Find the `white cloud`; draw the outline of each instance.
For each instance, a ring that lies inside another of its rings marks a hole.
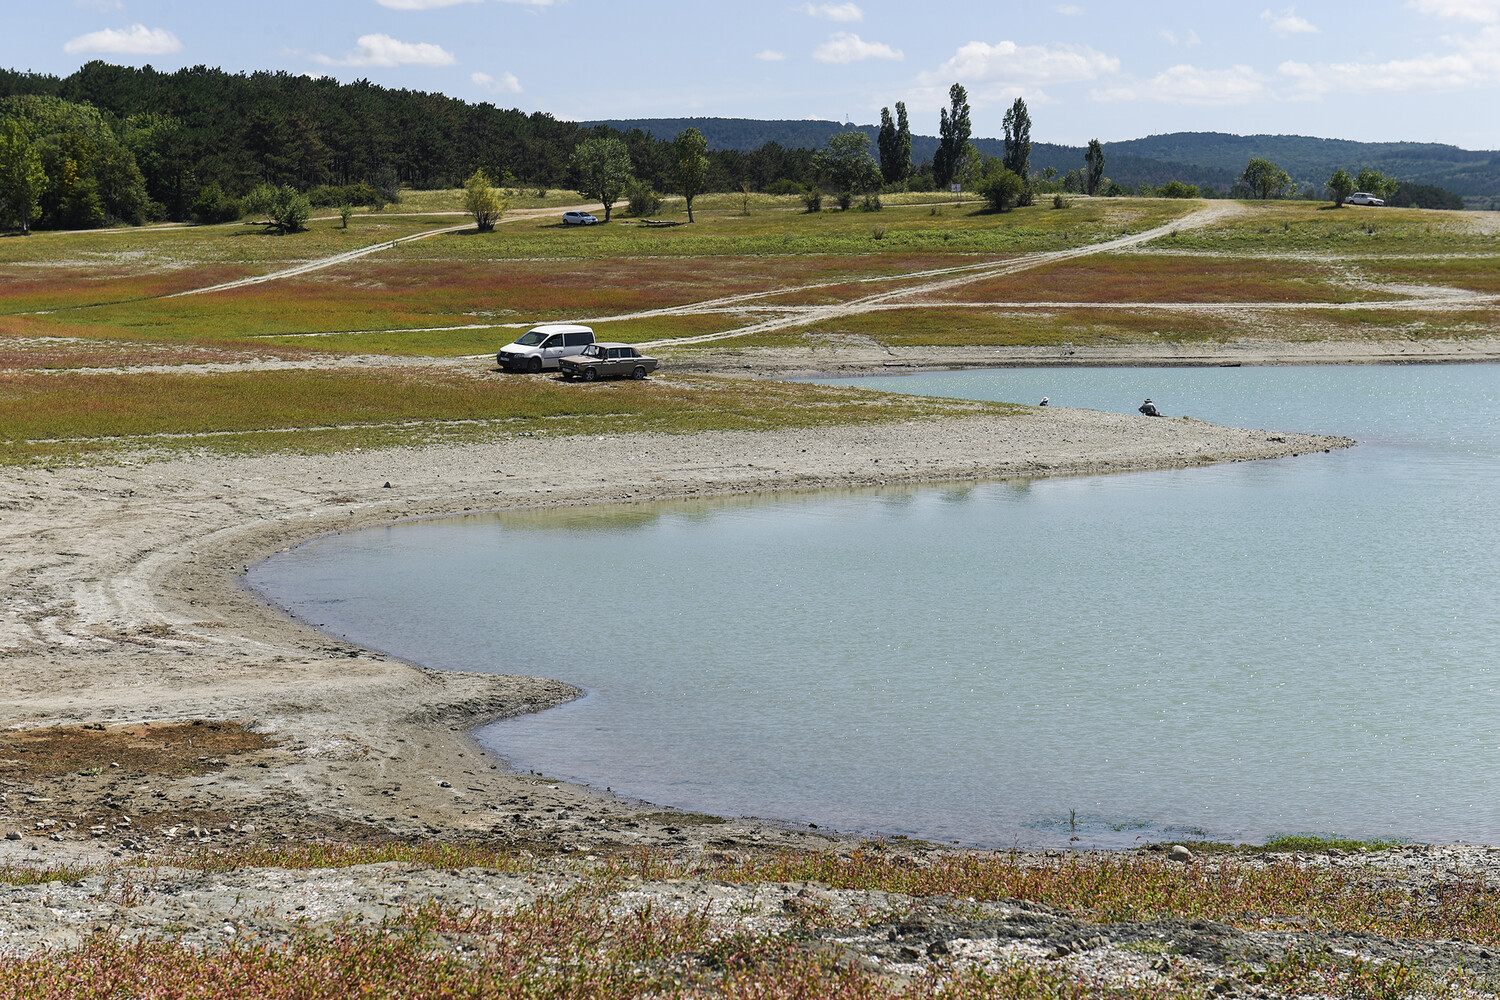
[[[864,18],[864,11],[854,3],[847,2],[839,5],[829,4],[815,5],[811,3],[804,3],[799,9],[809,16],[837,22],[862,22]]]
[[[998,81],[1020,86],[1090,80],[1119,70],[1119,60],[1086,46],[1021,46],[1008,40],[992,44],[977,41],[967,43],[935,71],[922,74],[921,81],[928,86],[954,80],[967,83]]]
[[[357,51],[348,55],[343,59],[334,59],[320,54],[314,57],[317,61],[327,65],[393,67],[403,65],[443,66],[456,64],[457,60],[452,54],[434,44],[402,42],[384,34],[368,34],[357,38]]]
[[[1487,59],[1467,53],[1451,53],[1444,55],[1374,63],[1315,63],[1285,62],[1277,71],[1294,84],[1300,96],[1309,97],[1333,93],[1395,93],[1463,90],[1500,80],[1500,67],[1492,55]]]
[[[1162,38],[1171,45],[1176,46],[1180,45],[1189,47],[1201,44],[1201,39],[1195,30],[1189,29],[1186,35],[1179,37],[1172,29],[1162,29],[1159,33]]]
[[[1319,34],[1321,30],[1302,17],[1297,15],[1294,7],[1289,7],[1277,14],[1269,10],[1264,10],[1260,16],[1262,20],[1270,24],[1271,31],[1280,37],[1288,37],[1295,34]]]
[[[471,81],[489,92],[499,94],[516,94],[522,92],[522,88],[518,79],[512,72],[506,72],[498,79],[486,73],[474,71],[471,75]]]
[[[1265,97],[1267,79],[1248,66],[1239,65],[1223,70],[1204,69],[1189,65],[1178,65],[1165,70],[1149,81],[1122,84],[1114,87],[1093,91],[1093,99],[1107,102],[1140,101],[1210,106],[1246,104]]]
[[[482,2],[482,0],[376,0],[380,5],[391,9],[402,10],[424,10],[452,6],[462,3]]]
[[[767,49],[756,54],[755,58],[762,61],[773,62],[785,61],[789,56],[785,53],[777,50]]]
[[[1083,15],[1082,7],[1072,4],[1064,4],[1054,7],[1055,12],[1062,15],[1074,17]]]
[[[139,23],[123,30],[105,29],[76,37],[64,45],[64,51],[70,54],[89,53],[153,56],[175,53],[182,50],[184,44],[171,32],[161,28],[149,29]]]
[[[833,64],[843,64],[875,58],[899,61],[904,58],[903,53],[883,43],[865,41],[856,34],[845,32],[838,32],[831,36],[828,41],[817,47],[812,55],[821,62]]]
[[[1447,19],[1486,23],[1494,23],[1500,20],[1500,0],[1409,0],[1408,7],[1424,14],[1434,15]]]

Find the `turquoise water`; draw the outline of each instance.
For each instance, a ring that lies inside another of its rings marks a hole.
[[[487,727],[480,737],[513,765],[682,808],[968,843],[1115,845],[1189,834],[1254,841],[1281,832],[1500,842],[1500,526],[1500,369],[1489,365],[1425,367],[990,370],[858,381],[885,389],[1132,411],[1148,395],[1166,412],[1249,426],[1344,433],[1361,440],[1359,448],[1284,460],[1115,476],[760,496],[741,499],[488,516],[399,525],[317,540],[254,568],[251,583],[301,616],[353,639],[433,666],[542,674],[584,686],[588,697],[556,710]]]

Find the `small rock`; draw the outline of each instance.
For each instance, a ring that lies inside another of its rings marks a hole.
[[[1169,860],[1177,862],[1188,863],[1194,861],[1194,856],[1188,848],[1182,845],[1174,845],[1171,849],[1168,855]]]
[[[20,841],[23,837],[23,833],[18,830],[10,830],[5,835],[5,839],[12,841]]]
[[[450,782],[446,780],[441,780],[439,783],[439,787],[444,788],[451,788],[452,786]]]

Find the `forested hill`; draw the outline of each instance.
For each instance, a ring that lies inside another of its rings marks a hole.
[[[1108,177],[1123,186],[1158,185],[1173,180],[1227,192],[1251,157],[1273,160],[1301,186],[1313,185],[1319,193],[1330,174],[1341,165],[1353,174],[1368,166],[1405,182],[1436,185],[1482,203],[1500,198],[1500,151],[1468,151],[1452,145],[1416,143],[1371,143],[1290,135],[1243,135],[1183,132],[1104,144]],[[689,126],[700,129],[712,149],[749,151],[773,141],[787,148],[820,148],[836,133],[858,128],[875,139],[878,127],[821,120],[764,120],[717,118],[675,118],[589,122],[624,130],[635,128],[668,137]],[[1036,142],[1030,164],[1038,171],[1050,166],[1062,174],[1082,166],[1084,147]],[[939,143],[935,136],[913,134],[913,159],[930,158]],[[984,154],[1001,155],[1003,144],[999,138],[974,138],[974,145]],[[1034,127],[1044,131],[1044,120]]]

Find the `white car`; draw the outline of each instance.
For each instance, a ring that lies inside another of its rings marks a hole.
[[[1385,206],[1384,200],[1366,192],[1355,192],[1346,198],[1346,204],[1373,206]]]
[[[567,211],[563,213],[563,223],[566,225],[593,225],[599,223],[597,217],[585,211]]]

